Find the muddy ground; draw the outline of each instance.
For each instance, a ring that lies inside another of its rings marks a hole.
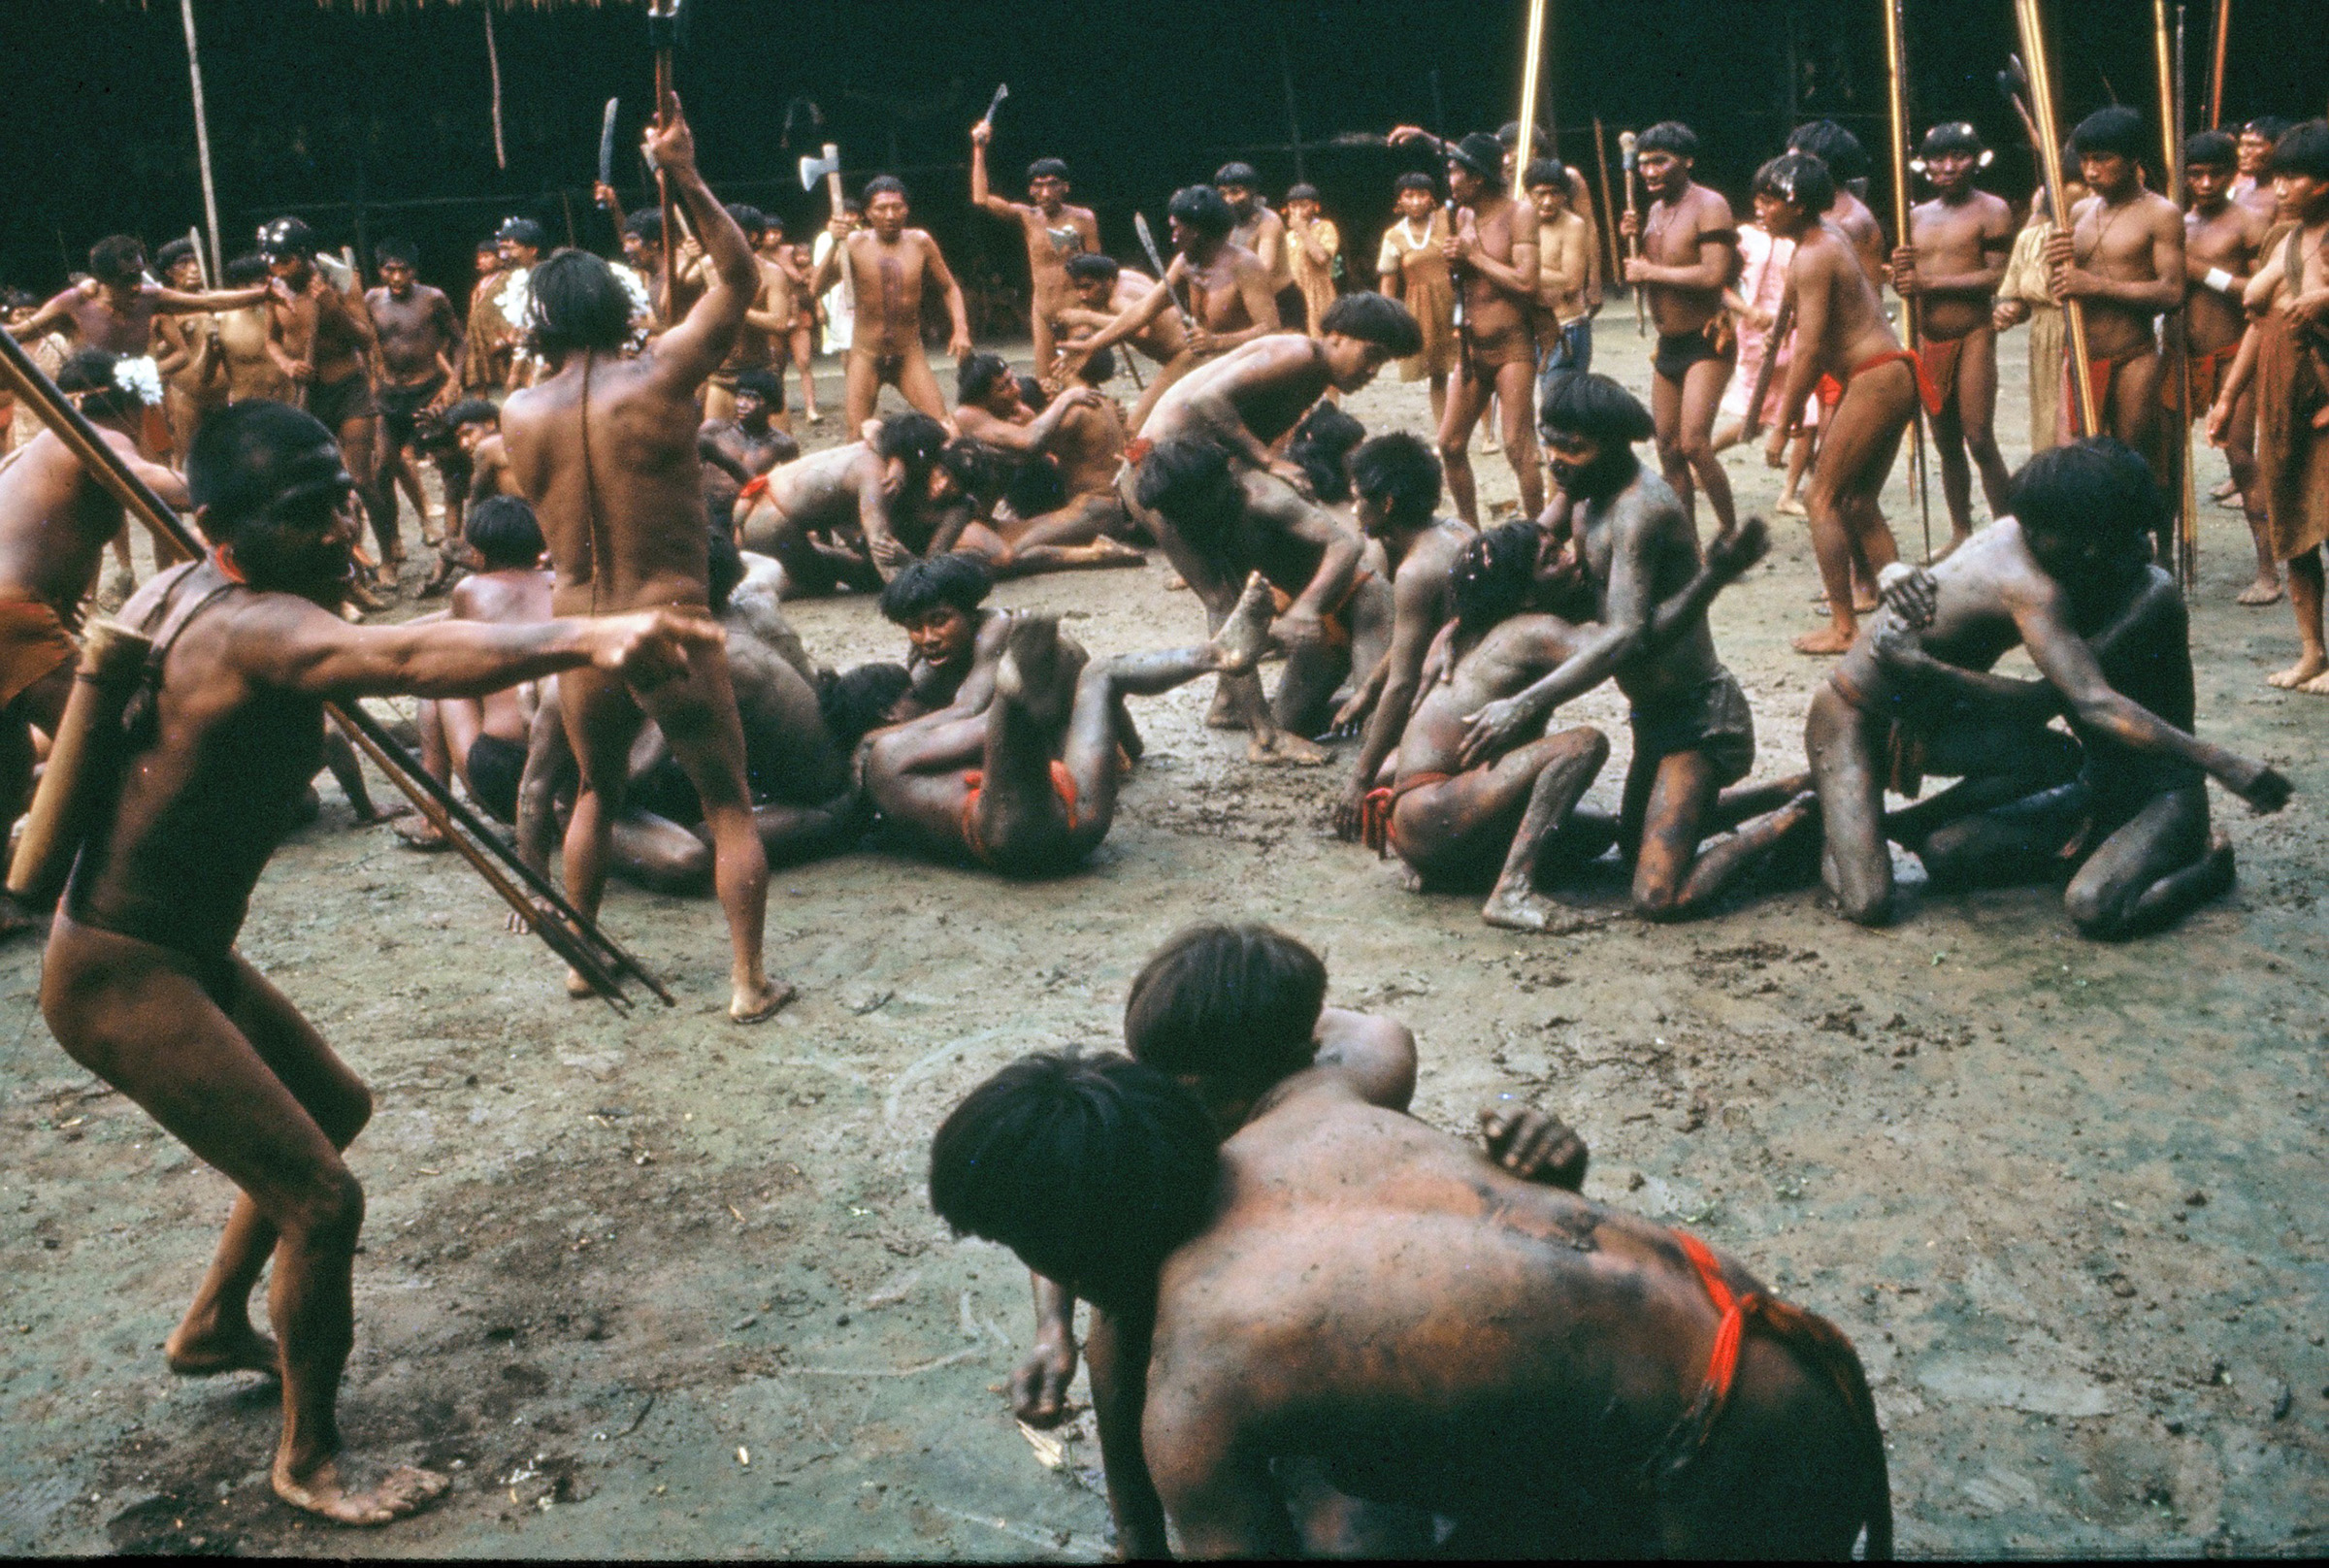
[[[0,951],[0,1111],[11,1146],[0,1217],[0,1550],[610,1555],[1100,1556],[1111,1539],[1088,1435],[1047,1453],[1013,1425],[997,1389],[1028,1333],[1026,1275],[1005,1252],[950,1238],[924,1201],[927,1136],[966,1088],[1023,1051],[1110,1045],[1128,978],[1156,941],[1199,916],[1276,921],[1327,953],[1335,1001],[1393,1011],[1421,1037],[1419,1116],[1461,1132],[1486,1095],[1524,1093],[1578,1125],[1593,1146],[1591,1196],[1693,1227],[1852,1333],[1867,1364],[1889,1440],[1900,1546],[1913,1553],[2319,1552],[2329,1522],[2329,1372],[2322,1207],[2324,765],[2317,742],[2329,705],[2263,687],[2293,647],[2287,610],[2236,608],[2250,552],[2236,513],[2208,509],[2195,628],[2205,732],[2284,767],[2301,793],[2270,820],[2214,796],[2241,861],[2238,891],[2169,935],[2116,948],[2080,941],[2044,890],[1919,900],[1893,931],[1851,929],[1803,891],[1757,898],[1697,926],[1652,930],[1624,915],[1614,874],[1574,895],[1575,918],[1542,937],[1491,931],[1466,898],[1407,895],[1388,868],[1321,827],[1341,772],[1252,768],[1239,739],[1202,728],[1202,685],[1137,708],[1152,748],[1086,872],[1034,887],[860,852],[775,875],[769,950],[802,998],[771,1026],[741,1030],[723,1018],[724,937],[713,902],[614,891],[607,923],[669,975],[680,1005],[625,1019],[563,996],[558,969],[454,859],[408,854],[385,829],[350,830],[340,799],[287,843],[260,886],[244,945],[377,1088],[377,1112],[350,1158],[371,1201],[343,1421],[358,1454],[450,1467],[457,1486],[430,1515],[378,1533],[321,1530],[274,1501],[264,1478],[278,1414],[255,1378],[176,1382],[157,1354],[226,1214],[227,1185],[60,1054],[36,1014],[37,946]],[[1721,648],[1755,699],[1764,777],[1801,767],[1801,713],[1822,668],[1787,650],[1816,585],[1802,528],[1781,520],[1774,556],[1714,609]],[[1159,565],[1005,586],[1000,602],[1057,609],[1100,651],[1193,639],[1199,613]],[[798,628],[827,662],[897,656],[901,644],[863,599],[800,605]],[[1351,401],[1371,427],[1424,422],[1422,387],[1388,381]],[[1620,309],[1602,318],[1603,368],[1645,387],[1642,350]],[[1596,793],[1610,803],[1627,747],[1619,701],[1604,691],[1572,710],[1608,730],[1618,751]],[[2019,337],[2010,339],[2003,433],[2017,461],[2024,428]],[[1746,506],[1767,511],[1777,490],[1756,456],[1731,462]],[[1500,458],[1482,458],[1487,499],[1513,494]]]

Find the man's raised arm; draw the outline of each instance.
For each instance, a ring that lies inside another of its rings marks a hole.
[[[992,127],[982,119],[971,126],[970,197],[972,204],[998,216],[1020,220],[1023,214],[1019,205],[991,192],[986,160],[987,147],[991,139]]]
[[[726,356],[759,292],[761,278],[755,257],[742,232],[705,183],[697,170],[692,133],[673,94],[670,124],[650,127],[646,140],[647,152],[671,182],[702,239],[710,274],[708,284],[682,320],[657,340],[653,352],[656,363],[691,392],[706,378]]]

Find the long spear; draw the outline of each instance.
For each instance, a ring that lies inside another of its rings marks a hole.
[[[654,52],[654,83],[657,128],[670,126],[673,110],[672,60],[677,39],[677,21],[680,0],[651,0],[647,16],[650,43]],[[675,287],[675,256],[679,234],[674,202],[668,175],[658,167],[656,171],[661,212],[663,241],[662,258],[665,310],[674,320],[678,313]]]
[[[1525,40],[1520,116],[1514,160],[1511,196],[1517,206],[1526,204],[1526,168],[1533,154],[1533,137],[1539,91],[1541,54],[1543,44],[1546,0],[1529,0],[1527,29]]]
[[[615,973],[627,969],[669,1004],[674,1004],[667,989],[631,955],[572,905],[556,888],[515,855],[450,790],[434,778],[358,703],[325,703],[325,711],[379,764],[384,774],[418,807],[557,955],[584,976],[596,992],[619,1011],[628,1007]],[[73,450],[86,472],[145,527],[195,559],[207,553],[207,543],[135,474],[8,334],[0,333],[0,380]],[[538,908],[491,862],[501,860],[548,908]],[[451,832],[456,822],[468,833]]]
[[[1599,178],[1599,187],[1604,247],[1607,253],[1607,266],[1610,277],[1622,277],[1622,266],[1618,249],[1619,232],[1613,204],[1608,154],[1603,124],[1597,114],[1592,120]]]
[[[1901,0],[1883,0],[1887,55],[1890,168],[1896,245],[1911,245],[1909,174],[1907,149],[1908,114],[1905,47],[1901,22]],[[1917,297],[1903,299],[1904,333],[1909,350],[1919,357],[1919,397],[1913,415],[1913,474],[1919,502],[1926,561],[1932,558],[1929,478],[1925,436],[1926,411],[1922,406],[1920,308]]]
[[[2178,535],[2174,554],[2178,576],[2186,593],[2196,587],[2198,516],[2190,449],[2191,388],[2188,368],[2188,321],[2181,308],[2165,314],[2164,358],[2177,426],[2171,456],[2178,473],[2172,477],[2179,495]],[[2176,34],[2170,38],[2166,0],[2153,0],[2155,47],[2164,155],[2163,180],[2168,197],[2181,212],[2184,203],[2182,80],[2182,2],[2178,0]]]
[[[2073,233],[2072,215],[2066,210],[2059,123],[2052,93],[2052,76],[2038,0],[2016,0],[2016,17],[2028,67],[2016,59],[2008,89],[2028,129],[2045,178],[2053,223],[2063,235]],[[2088,367],[2086,324],[2082,301],[2068,297],[2062,302],[2069,343],[2070,381],[2073,394],[2074,434],[2083,439],[2099,434],[2100,426]]]
[[[2227,42],[2232,0],[2217,0],[2214,32],[2209,121],[2211,129],[2221,129]]]

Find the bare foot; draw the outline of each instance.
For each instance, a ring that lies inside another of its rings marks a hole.
[[[50,923],[47,914],[27,910],[12,896],[0,892],[0,941],[26,932],[46,932]]]
[[[779,980],[763,980],[757,989],[737,988],[728,1013],[733,1022],[745,1025],[756,1024],[771,1018],[796,997],[796,990],[790,983]]]
[[[1775,510],[1778,514],[1792,517],[1808,517],[1808,510],[1800,499],[1790,496],[1782,499],[1775,506]]]
[[[2236,603],[2248,606],[2264,606],[2278,603],[2284,597],[2285,589],[2277,576],[2259,575],[2250,585],[2236,596]]]
[[[1330,760],[1330,754],[1311,741],[1288,732],[1280,730],[1255,736],[1249,745],[1248,760],[1256,764],[1306,767],[1320,766]]]
[[[2297,692],[2308,695],[2329,696],[2329,671],[2294,687]]]
[[[1879,606],[1879,601],[1872,595],[1854,594],[1853,607],[1855,615],[1864,616],[1873,614]]]
[[[1144,566],[1147,558],[1143,551],[1133,546],[1103,537],[1088,546],[1092,561],[1104,567],[1123,568]]]
[[[579,971],[570,967],[566,979],[566,990],[570,996],[578,999],[588,999],[598,995],[595,985]]]
[[[2211,498],[2219,503],[2234,499],[2238,494],[2236,481],[2228,476],[2212,489]]]
[[[1211,640],[1211,646],[1219,661],[1216,668],[1220,673],[1237,675],[1252,670],[1267,647],[1274,604],[1269,583],[1258,571],[1250,575],[1242,594]]]
[[[390,813],[400,818],[394,830],[404,846],[419,852],[441,852],[449,847],[447,839],[434,823],[423,817],[409,816],[404,813]]]
[[[1072,656],[1072,644],[1063,645],[1056,616],[1040,612],[1015,613],[1006,634],[1006,644],[994,677],[997,698],[1016,704],[1039,723],[1054,723],[1064,720],[1072,699],[1073,673],[1066,668]]]
[[[209,1377],[235,1371],[250,1371],[280,1378],[280,1351],[275,1339],[259,1333],[246,1322],[225,1329],[192,1335],[182,1323],[165,1340],[165,1360],[173,1374],[183,1377]]]
[[[1482,908],[1482,918],[1489,925],[1502,929],[1525,931],[1543,931],[1548,927],[1559,907],[1542,895],[1525,888],[1513,890],[1498,886]]]
[[[1185,578],[1176,572],[1167,573],[1164,586],[1165,591],[1186,591],[1189,586]]]
[[[398,801],[384,807],[375,804],[368,810],[353,812],[354,826],[371,826],[413,816],[413,809],[408,802]]]
[[[2267,676],[2267,683],[2276,688],[2293,690],[2304,688],[2329,670],[2329,660],[2315,656],[2302,659],[2297,665]]]
[[[1225,687],[1217,685],[1214,700],[1203,722],[1210,728],[1234,731],[1248,728],[1237,712],[1230,694]]]
[[[1792,647],[1799,653],[1816,656],[1839,656],[1848,651],[1853,639],[1853,634],[1832,627],[1821,631],[1803,634],[1792,639]]]
[[[358,1526],[379,1525],[414,1514],[448,1489],[449,1477],[410,1466],[399,1466],[367,1491],[350,1489],[340,1478],[336,1459],[328,1459],[304,1478],[293,1477],[284,1458],[278,1456],[272,1476],[273,1489],[286,1503],[340,1524]]]

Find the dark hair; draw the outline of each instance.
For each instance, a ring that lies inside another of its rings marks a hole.
[[[123,417],[138,414],[144,406],[138,394],[119,386],[115,377],[120,356],[100,348],[84,345],[74,350],[63,362],[54,380],[59,392],[81,395],[80,408],[91,419]]]
[[[1927,129],[1919,145],[1919,157],[1930,158],[1952,152],[1960,152],[1977,156],[1986,148],[1976,127],[1966,120],[1938,122]]]
[[[1401,302],[1372,291],[1360,291],[1338,297],[1322,314],[1317,325],[1321,335],[1340,335],[1379,346],[1394,357],[1407,359],[1423,351],[1422,331],[1410,310]]]
[[[908,563],[884,586],[878,602],[881,614],[892,623],[902,625],[942,606],[951,606],[968,616],[975,611],[992,590],[992,576],[981,557],[957,551]]]
[[[911,474],[925,474],[948,441],[945,427],[929,415],[911,410],[883,417],[872,442],[874,451],[884,460],[897,459],[903,461]]]
[[[871,179],[863,188],[863,200],[869,206],[875,197],[885,194],[895,194],[903,199],[908,199],[908,193],[903,181],[894,176],[882,175]]]
[[[401,238],[390,238],[378,242],[372,247],[376,268],[392,263],[400,264],[409,268],[416,265],[419,251],[413,242]]]
[[[958,486],[968,496],[988,503],[1000,494],[1016,465],[998,449],[970,438],[958,438],[947,442],[938,452],[937,465],[952,476]]]
[[[1394,522],[1410,525],[1429,520],[1439,503],[1443,474],[1440,460],[1427,442],[1409,432],[1396,431],[1363,441],[1349,456],[1348,469],[1353,490],[1361,497],[1376,501]]]
[[[2267,114],[2254,117],[2238,127],[2239,134],[2256,134],[2269,143],[2277,143],[2295,123],[2283,116]]]
[[[1120,276],[1121,266],[1113,257],[1099,252],[1080,252],[1066,259],[1065,270],[1070,278],[1078,281],[1099,280],[1112,282]]]
[[[862,664],[844,672],[820,671],[815,687],[820,713],[830,735],[843,749],[853,749],[867,733],[888,722],[891,711],[911,687],[911,676],[904,666],[889,662]]]
[[[990,352],[979,352],[968,356],[958,365],[958,404],[981,403],[1000,383],[1009,380],[1015,382],[1009,364],[1002,356]]]
[[[2329,180],[2329,121],[2314,119],[2294,125],[2280,135],[2276,142],[2270,165],[2271,173]]]
[[[1163,515],[1180,532],[1197,541],[1210,539],[1225,519],[1213,515],[1209,505],[1235,482],[1227,449],[1211,440],[1181,438],[1157,441],[1140,464],[1135,476],[1135,498],[1140,506]]]
[[[1472,132],[1444,147],[1447,160],[1464,169],[1482,180],[1494,180],[1500,173],[1505,148],[1496,138],[1481,132]]]
[[[1524,518],[1486,531],[1466,541],[1449,572],[1449,586],[1456,615],[1464,630],[1477,633],[1497,624],[1525,608],[1531,593],[1540,537],[1535,524]]]
[[[499,254],[498,241],[490,235],[477,241],[474,248],[474,255],[480,257],[491,256],[498,264]],[[659,213],[651,213],[645,215],[655,215],[659,218]]]
[[[653,208],[647,208],[629,215],[624,222],[624,233],[638,238],[649,245],[659,245],[663,238],[663,225],[660,210]]]
[[[541,225],[534,219],[517,215],[504,219],[498,230],[495,238],[540,250],[547,244],[547,237]]]
[[[707,557],[706,575],[706,596],[708,607],[714,615],[725,614],[732,593],[744,579],[746,572],[732,527],[724,527],[715,522],[706,527]]]
[[[101,239],[89,249],[89,273],[101,282],[115,284],[133,283],[139,280],[146,258],[143,244],[133,235],[113,235]]]
[[[865,205],[860,198],[844,198],[841,207],[842,214],[849,216],[863,216]],[[899,188],[902,191],[902,184]]]
[[[785,234],[785,223],[780,213],[772,212],[764,212],[764,237],[771,234],[780,238]]]
[[[303,220],[293,216],[282,216],[262,225],[256,233],[260,250],[272,260],[290,258],[312,259],[316,255],[317,244],[312,229]]]
[[[781,407],[783,395],[783,384],[774,373],[764,367],[751,367],[737,374],[734,391],[738,394],[750,393],[760,398],[764,405],[773,408]]]
[[[1050,395],[1035,376],[1026,374],[1015,374],[1014,377],[1022,403],[1032,410],[1039,413],[1048,408],[1051,400]],[[1102,348],[1101,353],[1109,351]]]
[[[1855,135],[1832,119],[1821,118],[1799,125],[1788,139],[1786,150],[1810,154],[1825,164],[1836,184],[1840,186],[1866,177],[1869,172],[1869,159],[1864,147]]]
[[[1288,446],[1288,459],[1305,472],[1317,499],[1333,504],[1349,501],[1352,487],[1344,464],[1351,451],[1366,438],[1363,425],[1337,405],[1322,401],[1305,415],[1295,431]]]
[[[1069,180],[1068,164],[1064,160],[1056,157],[1044,157],[1032,161],[1027,170],[1027,179],[1031,183],[1039,179],[1055,179],[1064,182]]]
[[[1567,169],[1558,158],[1546,156],[1531,159],[1525,172],[1524,180],[1525,188],[1551,186],[1557,188],[1565,196],[1569,193]]]
[[[1755,173],[1753,187],[1755,194],[1767,195],[1797,206],[1808,215],[1819,216],[1836,202],[1838,185],[1827,163],[1814,154],[1791,150],[1766,161]]]
[[[2136,162],[2145,161],[2147,140],[2143,115],[2131,107],[2115,104],[2098,110],[2080,121],[2071,136],[2071,145],[2080,156],[2115,154]]]
[[[1314,1031],[1324,1005],[1328,970],[1317,955],[1298,940],[1263,925],[1203,923],[1184,929],[1152,954],[1132,984],[1125,1005],[1123,1035],[1135,1061],[1180,1079],[1196,1075],[1239,1091],[1259,1092],[1310,1065],[1315,1053]]]
[[[524,499],[514,496],[495,494],[467,510],[463,520],[463,537],[492,570],[520,569],[534,567],[546,548],[534,509]]]
[[[531,348],[547,358],[577,349],[608,351],[620,350],[630,340],[633,302],[608,264],[595,253],[564,246],[532,268],[530,281],[531,302],[527,326]]]
[[[1203,1229],[1213,1210],[1220,1160],[1218,1131],[1196,1094],[1153,1067],[1111,1054],[1080,1059],[1037,1054],[1007,1065],[971,1092],[943,1121],[932,1142],[929,1183],[933,1209],[956,1231],[1001,1243],[1037,1273],[1059,1281],[1112,1314],[1134,1314],[1152,1304],[1158,1272],[1172,1252]]]
[[[1500,126],[1496,133],[1496,139],[1508,150],[1517,148],[1521,123],[1516,119]],[[1550,145],[1551,137],[1545,126],[1539,124],[1532,127],[1531,147],[1542,147]]]
[[[232,259],[226,263],[222,279],[228,286],[245,287],[262,280],[268,276],[269,265],[265,256],[255,253],[248,253]]]
[[[2186,167],[2230,168],[2237,164],[2237,140],[2232,134],[2219,130],[2205,130],[2193,134],[2186,139],[2183,148],[2183,157]]]
[[[1394,193],[1409,190],[1420,190],[1431,194],[1436,198],[1438,186],[1430,175],[1419,172],[1410,172],[1399,176],[1394,185]]]
[[[1067,499],[1062,474],[1056,460],[1046,455],[1037,454],[1012,465],[1002,490],[1002,498],[1020,518],[1035,518],[1065,506]]]
[[[181,237],[166,243],[155,254],[153,263],[157,273],[165,276],[182,260],[199,259],[194,242],[188,238]]]
[[[1698,139],[1689,127],[1678,121],[1657,122],[1639,135],[1636,142],[1637,152],[1663,151],[1678,157],[1694,159],[1698,150]]]
[[[725,212],[749,240],[756,240],[766,231],[768,220],[758,208],[742,203],[725,204]]]
[[[1651,413],[1633,395],[1617,381],[1597,373],[1581,373],[1559,377],[1546,397],[1539,413],[1540,425],[1547,430],[1566,431],[1586,437],[1602,445],[1627,445],[1653,438],[1656,428]]]
[[[1190,185],[1177,190],[1168,201],[1166,211],[1168,218],[1177,218],[1197,233],[1211,239],[1225,239],[1235,227],[1235,215],[1225,199],[1213,185]]]
[[[1215,187],[1230,186],[1258,190],[1262,183],[1259,172],[1250,164],[1240,161],[1231,161],[1221,166],[1216,172],[1211,182]]]
[[[2037,454],[2014,475],[2009,499],[2011,511],[2026,535],[2059,538],[2114,534],[2131,548],[2149,549],[2149,539],[2164,515],[2165,500],[2150,467],[2139,452],[2114,437],[2085,438]]]
[[[500,416],[498,408],[488,400],[480,397],[463,398],[449,407],[442,414],[440,422],[448,431],[456,431],[463,426],[474,423],[498,425]]]
[[[330,495],[335,502],[348,492],[350,482],[332,433],[311,413],[272,400],[251,399],[207,413],[189,449],[185,472],[187,492],[196,508],[204,510],[203,529],[213,539],[231,542],[238,530],[282,501]]]
[[[1321,202],[1322,198],[1318,187],[1307,182],[1297,182],[1290,187],[1286,193],[1285,200],[1290,204],[1296,201]]]
[[[1117,350],[1112,346],[1102,346],[1087,356],[1075,374],[1075,378],[1083,384],[1098,387],[1114,378],[1118,372]]]

